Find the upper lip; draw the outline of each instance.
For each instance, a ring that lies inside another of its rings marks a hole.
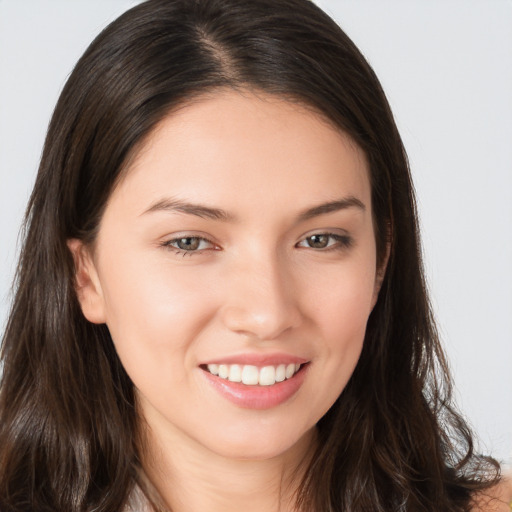
[[[202,365],[215,364],[225,364],[229,365],[233,364],[246,365],[251,365],[259,367],[270,366],[275,366],[281,364],[304,364],[308,362],[308,359],[285,353],[260,354],[250,353],[246,353],[244,354],[233,355],[212,359],[204,362]]]

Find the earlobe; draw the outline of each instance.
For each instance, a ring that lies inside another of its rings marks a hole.
[[[67,241],[68,247],[72,254],[75,268],[75,290],[84,316],[91,322],[97,324],[106,323],[103,294],[97,271],[90,251],[81,240],[75,239],[71,239]]]

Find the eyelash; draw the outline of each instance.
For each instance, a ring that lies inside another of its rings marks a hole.
[[[322,252],[336,251],[347,249],[351,247],[353,243],[353,239],[349,236],[326,232],[322,232],[318,233],[315,233],[304,238],[295,246],[300,247],[315,249]],[[312,239],[314,237],[327,237],[336,242],[332,243],[328,242],[328,245],[325,247],[321,247],[301,246],[300,244]]]
[[[211,241],[204,237],[194,236],[182,236],[164,242],[160,245],[163,247],[170,250],[174,250],[176,255],[187,256],[192,256],[195,254],[202,253],[205,249],[199,249],[189,250],[181,249],[173,245],[183,240],[196,240],[200,243],[205,242],[208,244],[214,249],[216,248],[215,244]]]
[[[346,249],[351,247],[353,243],[353,239],[349,236],[326,232],[319,233],[316,233],[304,238],[294,246],[299,247],[308,248],[323,252],[333,251]],[[174,250],[176,255],[187,256],[192,256],[209,249],[218,249],[213,242],[204,237],[194,236],[183,236],[166,241],[161,244],[161,246],[170,250]],[[203,241],[212,247],[200,249],[197,248],[192,250],[181,249],[172,244],[176,244],[183,240],[193,240],[199,242],[199,247]],[[306,242],[314,237],[323,237],[326,236],[330,239],[336,241],[333,243],[329,243],[324,247],[320,247],[302,246],[301,244]]]

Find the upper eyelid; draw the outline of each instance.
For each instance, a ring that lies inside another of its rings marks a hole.
[[[334,238],[338,238],[342,237],[347,239],[347,241],[353,241],[353,237],[349,234],[347,230],[330,228],[332,229],[325,229],[313,230],[303,234],[294,245],[296,246],[311,236],[320,235],[326,235]],[[220,247],[220,244],[211,237],[203,234],[186,232],[174,234],[170,237],[166,237],[159,245],[174,247],[170,243],[186,238],[197,238],[210,244],[216,247]],[[200,252],[201,250],[191,251],[189,252]],[[175,248],[179,251],[183,249]]]
[[[354,241],[353,237],[346,232],[342,233],[338,233],[331,231],[325,231],[321,231],[311,232],[301,237],[299,241],[293,246],[301,249],[310,249],[315,251],[326,252],[333,250],[342,249],[348,249],[354,245]],[[300,244],[303,244],[308,238],[320,235],[324,235],[332,238],[331,243],[325,247],[321,248],[308,247]]]
[[[335,237],[343,237],[352,238],[352,235],[347,230],[340,228],[329,228],[325,229],[319,229],[311,230],[301,235],[298,240],[299,242],[303,240],[312,236],[319,235],[327,235]]]
[[[218,251],[219,245],[212,240],[204,236],[187,234],[179,234],[163,240],[159,243],[160,247],[176,251],[176,253],[188,254],[190,255],[213,249]],[[192,238],[209,243],[209,247],[200,249],[188,250],[180,248],[173,244],[179,241],[187,238]]]
[[[204,240],[218,246],[218,243],[213,239],[215,238],[205,233],[199,232],[194,232],[184,231],[182,232],[172,233],[161,237],[162,243],[166,243],[186,238],[198,238]]]

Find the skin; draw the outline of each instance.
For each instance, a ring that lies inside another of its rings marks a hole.
[[[250,92],[221,91],[197,100],[165,118],[150,135],[108,201],[94,246],[86,247],[78,240],[68,241],[77,263],[78,294],[85,316],[92,322],[107,324],[122,363],[135,385],[139,408],[147,426],[146,472],[169,506],[176,511],[293,510],[293,494],[315,442],[315,425],[342,392],[359,358],[368,317],[376,301],[382,274],[376,267],[376,253],[369,178],[364,154],[348,137],[311,110],[274,97]],[[302,386],[292,397],[278,406],[257,410],[232,404],[211,385],[201,364],[233,356],[280,353],[309,361]],[[208,218],[169,208],[170,200],[205,205],[225,211],[229,219]],[[300,214],[316,206],[350,198],[354,204],[304,219]],[[203,237],[196,251],[177,252],[177,238]],[[326,248],[317,247],[310,236],[325,234]]]
[[[476,512],[510,512],[512,509],[512,474],[509,472],[504,475],[502,482],[485,493],[475,497],[473,511]]]

